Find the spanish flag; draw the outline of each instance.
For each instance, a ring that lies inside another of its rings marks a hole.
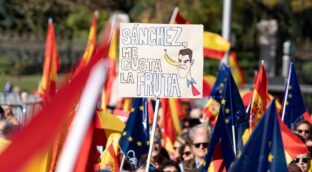
[[[230,66],[233,77],[237,86],[240,87],[245,83],[245,77],[242,69],[238,61],[237,57],[236,52],[232,51],[230,53],[229,62],[229,66]]]
[[[95,55],[95,57],[91,59],[90,63],[80,72],[76,75],[71,77],[69,82],[59,89],[55,97],[51,99],[51,101],[47,102],[43,109],[37,113],[28,125],[27,125],[20,131],[16,135],[12,140],[11,144],[0,154],[0,169],[3,171],[19,171],[25,168],[28,163],[33,162],[34,158],[44,151],[50,148],[53,142],[61,131],[62,127],[66,120],[67,115],[75,108],[77,104],[92,68],[102,57],[107,55],[110,38],[109,34],[110,28],[107,28],[107,32],[104,36],[105,38]],[[32,139],[28,139],[31,134]],[[23,142],[23,146],[19,145]],[[32,170],[36,172],[36,169]]]
[[[50,17],[48,24],[48,30],[46,38],[46,43],[45,56],[43,70],[43,74],[39,88],[39,94],[41,98],[45,101],[50,101],[53,96],[55,95],[56,91],[56,86],[57,74],[59,67],[59,63],[58,58],[56,41],[53,22],[51,18]]]
[[[112,36],[109,49],[108,56],[107,61],[108,59],[108,68],[107,79],[103,88],[101,103],[101,108],[104,110],[106,110],[106,104],[107,106],[110,102],[112,91],[112,87],[117,75],[116,68],[117,50],[117,35],[118,29],[117,31],[116,26],[112,26]]]
[[[95,47],[96,41],[96,24],[98,16],[98,12],[94,12],[93,18],[90,29],[88,43],[82,58],[79,64],[74,72],[74,76],[75,75],[83,70],[83,68],[87,66],[87,65],[90,61]],[[68,116],[68,119],[63,127],[62,131],[55,142],[52,149],[50,167],[50,171],[54,171],[55,166],[59,156],[61,150],[67,135],[68,129],[71,124],[72,120],[72,119],[75,115],[75,112],[71,112]],[[92,132],[89,128],[88,133],[93,132],[93,129]],[[87,139],[91,136],[86,136]]]
[[[12,143],[2,153],[0,157],[0,169],[3,171],[19,171],[31,162],[35,157],[49,148],[58,135],[60,131],[66,120],[67,115],[75,108],[77,104],[86,82],[89,75],[90,70],[94,63],[91,63],[89,67],[85,68],[86,69],[75,77],[71,78],[71,82],[67,83],[64,87],[62,87],[51,101],[47,102],[45,107],[31,120],[31,122],[15,135],[17,136],[12,139]],[[29,136],[33,136],[30,140]],[[20,146],[22,142],[23,146]]]
[[[255,86],[253,93],[253,96],[250,108],[250,118],[249,127],[251,131],[253,130],[265,111],[267,105],[268,91],[268,81],[266,73],[264,67],[263,62],[260,67],[259,74],[258,74]]]
[[[176,6],[173,12],[172,17],[170,21],[171,24],[190,24],[190,22],[183,18],[179,11],[179,8],[177,7]]]
[[[113,172],[119,172],[120,166],[119,160],[117,156],[118,154],[118,145],[121,134],[119,133],[113,133],[115,134],[111,134],[108,140],[107,144],[106,149],[100,158],[101,160],[100,165],[100,169],[109,170],[110,170]]]
[[[309,154],[309,151],[307,147],[303,141],[291,131],[283,121],[279,118],[278,118],[281,130],[282,141],[283,143],[286,161],[288,163],[290,163],[297,155],[304,154]]]
[[[88,42],[88,43],[82,58],[75,72],[79,72],[81,69],[82,68],[86,66],[86,64],[88,64],[91,58],[95,48],[96,43],[96,39],[97,33],[96,34],[97,23],[98,13],[96,10],[93,15],[93,17],[89,33]]]
[[[179,100],[170,98],[171,99],[161,99],[162,115],[162,126],[161,126],[164,130],[163,137],[164,141],[164,145],[169,154],[173,153],[173,146],[175,138],[175,136],[180,134],[182,130],[179,118],[179,116],[182,116],[182,109]]]
[[[229,50],[231,46],[230,42],[226,40],[219,35],[215,33],[205,31],[204,34],[204,55],[206,58],[210,58],[220,60],[224,57],[225,53]]]

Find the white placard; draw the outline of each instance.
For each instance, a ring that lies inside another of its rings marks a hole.
[[[119,93],[120,97],[148,97],[171,98],[202,98],[203,66],[203,25],[188,25],[166,24],[152,24],[130,23],[121,23],[120,28],[119,70],[118,78],[119,86]]]

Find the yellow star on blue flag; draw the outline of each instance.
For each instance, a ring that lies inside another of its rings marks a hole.
[[[303,119],[303,114],[307,111],[304,102],[301,92],[299,83],[297,77],[294,63],[291,61],[290,63],[288,79],[286,85],[284,100],[285,103],[284,103],[282,111],[282,119],[287,126],[292,129],[294,129],[294,124]]]
[[[225,64],[222,63],[222,64],[218,72],[218,73],[215,84],[214,85],[211,92],[210,97],[211,97],[219,103],[221,103],[221,99],[222,100],[225,87],[225,81],[226,83],[228,73],[226,68],[227,68]]]
[[[241,99],[239,91],[231,73],[230,68],[226,67],[228,72],[225,88],[225,91],[221,103],[219,115],[222,115],[225,120],[226,125],[227,129],[231,136],[231,143],[233,143],[234,141],[233,137],[234,139],[233,133],[235,134],[235,146],[237,152],[242,150],[243,146],[243,136],[244,132],[248,129],[249,125],[249,118],[245,111],[245,110],[242,99]],[[234,132],[232,131],[233,129],[234,127]]]

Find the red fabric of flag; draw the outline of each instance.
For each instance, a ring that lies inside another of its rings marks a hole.
[[[45,101],[49,101],[55,95],[56,91],[56,86],[57,74],[59,67],[59,62],[57,52],[56,38],[55,37],[54,26],[52,20],[49,20],[47,36],[46,37],[45,57],[44,59],[43,74],[41,82],[39,88],[39,94],[41,98]]]
[[[307,147],[303,141],[291,131],[283,121],[279,118],[279,124],[280,124],[282,140],[285,152],[285,156],[287,163],[288,163],[298,155],[307,153],[308,155],[309,153],[309,151]]]
[[[169,153],[172,152],[173,152],[173,145],[175,138],[175,132],[173,124],[173,120],[171,114],[169,102],[169,99],[161,99],[162,115],[162,123],[161,127],[162,127],[164,132],[163,133],[163,137],[164,141],[163,143],[166,149]],[[160,139],[159,137],[158,139]]]
[[[47,103],[43,109],[32,119],[28,125],[23,128],[20,132],[16,134],[11,143],[2,153],[0,156],[0,169],[3,171],[19,171],[31,158],[51,145],[53,141],[61,130],[62,127],[68,114],[75,108],[86,82],[90,72],[95,63],[99,61],[103,56],[107,58],[109,44],[111,39],[110,32],[111,27],[106,27],[104,34],[104,41],[101,42],[94,53],[94,57],[84,69],[76,75],[69,79],[69,82],[62,87],[51,101]],[[20,145],[22,142],[23,146]]]
[[[267,100],[269,96],[268,95],[268,81],[266,73],[263,64],[261,64],[258,76],[256,81],[255,88],[254,87],[252,102],[250,112],[250,127],[251,131],[252,131],[262,116],[266,108],[268,102]]]

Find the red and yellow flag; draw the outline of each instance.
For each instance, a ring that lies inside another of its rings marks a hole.
[[[19,171],[24,168],[28,163],[34,159],[36,155],[49,148],[60,132],[67,116],[76,106],[88,78],[90,72],[92,68],[103,56],[107,56],[110,39],[110,29],[108,26],[104,33],[104,37],[103,41],[94,54],[89,64],[79,73],[71,78],[70,81],[60,88],[55,97],[50,100],[43,108],[22,130],[20,130],[12,140],[11,144],[0,154],[0,169],[3,171]],[[28,139],[30,135],[33,139]],[[19,145],[23,142],[23,146]]]
[[[170,154],[174,151],[173,149],[173,145],[175,138],[175,136],[180,134],[182,130],[181,127],[180,123],[179,116],[181,117],[183,115],[181,105],[178,99],[161,99],[162,115],[162,122],[161,126],[164,130],[163,136],[164,142],[163,142],[166,149],[169,153]]]
[[[215,100],[211,97],[210,97],[208,101],[204,107],[203,108],[203,112],[204,118],[208,119],[208,120],[214,127],[216,124],[216,123],[219,113],[220,104]]]
[[[58,58],[56,41],[53,22],[52,19],[49,19],[47,36],[46,37],[45,57],[44,62],[43,70],[43,74],[39,88],[39,96],[45,100],[51,100],[51,98],[55,95],[56,91],[56,86],[57,74],[59,67],[59,63]]]
[[[88,64],[91,58],[95,48],[96,43],[96,39],[97,33],[96,34],[97,23],[98,13],[96,10],[93,15],[93,17],[89,33],[88,42],[87,46],[84,53],[76,70],[75,73],[80,71],[81,69],[82,68],[86,66],[86,64]]]
[[[268,103],[267,98],[269,97],[268,94],[268,81],[266,73],[263,64],[261,64],[258,76],[257,77],[257,78],[255,86],[253,93],[252,101],[250,109],[250,120],[249,127],[251,131],[253,130],[258,122],[262,116],[265,110]]]
[[[114,172],[119,172],[120,166],[119,160],[117,156],[118,154],[119,145],[118,145],[121,134],[119,133],[114,133],[112,134],[111,134],[108,140],[105,152],[101,155],[100,160],[101,160],[100,165],[100,169],[109,170],[113,171]]]
[[[203,81],[203,97],[208,97],[210,95],[213,88],[213,86],[216,80],[216,77],[211,75],[206,75],[208,76],[204,76]]]
[[[172,18],[170,22],[172,24],[189,24],[190,22],[183,18],[179,11],[178,7],[177,6],[174,10],[173,15],[172,13]]]
[[[286,162],[289,163],[298,155],[303,154],[308,154],[310,153],[307,147],[304,142],[291,131],[283,121],[279,118],[278,118],[281,130],[281,134],[283,145],[284,146]]]
[[[96,41],[96,25],[98,14],[97,12],[94,12],[93,18],[90,29],[89,34],[88,43],[82,58],[81,59],[79,64],[74,72],[74,75],[82,71],[84,67],[88,66],[87,65],[90,61],[95,47]],[[59,137],[54,143],[52,150],[50,166],[50,171],[54,171],[59,155],[67,135],[68,129],[71,124],[72,120],[72,119],[75,115],[74,111],[72,113],[68,115],[69,119],[66,124],[62,127],[63,129],[61,134],[57,137]],[[89,139],[92,135],[91,136],[85,137]],[[85,143],[83,143],[82,147],[84,147]],[[90,131],[90,130],[91,129],[87,130]],[[86,134],[89,135],[91,134]]]
[[[101,102],[101,108],[104,110],[106,110],[106,105],[109,104],[111,98],[113,83],[115,81],[117,73],[116,70],[117,51],[117,29],[115,28],[113,28],[111,41],[108,54],[108,64],[107,79],[105,83],[105,85],[103,89]]]
[[[206,58],[210,58],[220,60],[224,57],[225,53],[229,50],[231,46],[230,42],[226,40],[219,35],[215,33],[205,31],[204,34],[204,55]]]
[[[233,77],[237,86],[240,87],[245,83],[245,77],[243,72],[239,63],[235,52],[231,52],[230,55],[229,59],[229,63],[232,74]]]

